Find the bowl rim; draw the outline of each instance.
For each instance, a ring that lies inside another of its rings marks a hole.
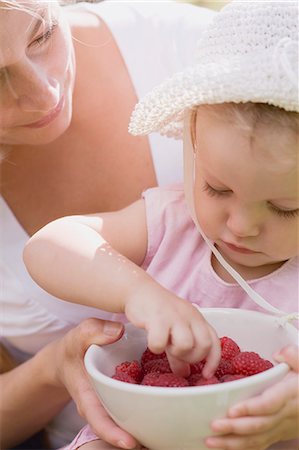
[[[183,389],[174,387],[167,387],[147,386],[127,383],[114,379],[109,376],[104,374],[97,369],[93,360],[93,354],[101,349],[101,345],[92,344],[87,350],[84,357],[84,364],[87,371],[91,378],[105,385],[120,391],[132,392],[153,396],[190,396],[196,393],[209,394],[215,392],[221,392],[228,389],[229,382],[229,390],[236,390],[245,385],[249,387],[257,383],[263,384],[264,381],[275,378],[278,376],[282,376],[287,374],[290,368],[286,363],[279,363],[273,367],[263,372],[240,379],[227,382],[210,385],[198,386],[187,386]],[[196,305],[201,313],[216,314],[220,312],[227,314],[242,315],[244,312],[256,317],[261,316],[269,320],[279,320],[278,316],[258,311],[234,308],[200,308]],[[298,333],[298,331],[294,325],[288,323],[283,326],[289,327]],[[130,323],[126,323],[125,328],[138,328]]]
[[[106,386],[122,391],[138,393],[153,396],[162,396],[166,397],[175,395],[178,396],[188,396],[193,395],[196,393],[209,394],[215,392],[221,392],[228,389],[228,382],[231,387],[230,390],[236,390],[244,385],[249,386],[255,385],[257,382],[262,383],[270,378],[275,378],[280,375],[286,375],[289,370],[289,366],[285,363],[280,363],[273,367],[263,372],[240,379],[227,382],[201,386],[187,386],[183,388],[172,387],[164,388],[166,387],[148,386],[128,383],[114,379],[109,376],[102,373],[96,368],[93,359],[93,354],[100,346],[93,343],[88,349],[85,355],[84,361],[86,369],[90,376],[95,380]]]

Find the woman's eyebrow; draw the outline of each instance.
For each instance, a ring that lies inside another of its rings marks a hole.
[[[28,12],[32,17],[32,19],[28,25],[26,31],[25,29],[26,34],[28,34],[30,40],[36,35],[42,24],[44,25],[46,22],[48,15],[48,11],[47,9],[43,9],[41,10],[32,12]],[[7,64],[3,62],[0,57],[0,72],[1,72],[0,76],[3,76],[4,70]],[[1,58],[2,56],[1,52],[0,54]]]
[[[30,37],[34,37],[37,33],[42,23],[43,24],[45,21],[46,16],[46,12],[47,11],[43,10],[40,12],[35,14],[34,17],[34,22],[33,20],[28,28],[29,34],[30,32]]]

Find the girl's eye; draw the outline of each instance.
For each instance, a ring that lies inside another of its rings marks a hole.
[[[205,183],[203,189],[203,191],[208,192],[206,193],[212,197],[216,196],[221,197],[223,197],[229,195],[231,192],[231,190],[223,190],[214,188],[211,186],[206,182]]]
[[[277,207],[270,203],[269,202],[269,207],[271,210],[272,211],[280,217],[286,218],[289,219],[298,217],[299,213],[299,209],[291,210],[283,210]]]
[[[46,43],[52,36],[54,32],[57,27],[58,23],[57,22],[53,22],[47,31],[39,37],[34,40],[30,45],[31,46],[40,46]]]

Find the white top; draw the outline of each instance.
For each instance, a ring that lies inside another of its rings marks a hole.
[[[150,2],[132,2],[107,0],[96,4],[83,3],[67,7],[74,9],[88,9],[101,17],[111,30],[124,58],[138,97],[141,97],[167,76],[192,62],[199,33],[210,21],[215,12],[186,4],[174,3],[168,1]],[[0,300],[1,304],[0,325],[2,338],[12,353],[19,361],[23,361],[52,340],[60,336],[83,319],[91,316],[111,319],[111,314],[94,309],[61,301],[43,291],[30,278],[23,263],[22,252],[28,236],[15,217],[2,197],[0,197],[0,237],[1,241],[0,264]],[[149,137],[157,178],[160,185],[176,182],[182,179],[182,143],[156,134]],[[83,423],[75,412],[70,405],[52,424],[50,435],[54,449],[71,441]]]

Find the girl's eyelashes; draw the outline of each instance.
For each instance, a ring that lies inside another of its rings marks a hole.
[[[216,196],[221,197],[223,197],[229,195],[232,191],[228,189],[217,189],[213,187],[206,182],[205,183],[203,187],[203,191],[208,192],[206,193],[212,197]]]
[[[268,203],[268,208],[274,213],[280,217],[290,219],[294,218],[299,216],[299,209],[289,210],[285,210],[281,209],[269,202]],[[231,190],[219,189],[213,187],[206,182],[204,183],[203,190],[211,197],[226,197],[230,194],[233,192]]]
[[[33,46],[40,46],[46,43],[52,36],[58,25],[58,23],[57,21],[53,21],[45,33],[35,39],[34,40],[30,45],[30,47]]]
[[[281,217],[289,219],[295,218],[299,216],[299,209],[289,210],[284,210],[279,208],[275,206],[272,203],[268,203],[268,205],[271,210],[272,211],[280,217]]]

